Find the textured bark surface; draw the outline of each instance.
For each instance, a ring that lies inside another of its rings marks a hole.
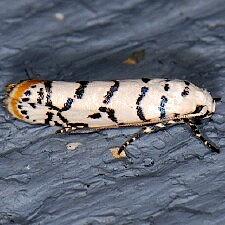
[[[113,159],[109,149],[119,145],[138,129],[129,129],[110,130],[96,133],[77,135],[57,135],[53,133],[58,129],[45,126],[34,126],[14,120],[0,107],[0,224],[67,224],[94,224],[159,224],[166,225],[185,224],[198,225],[225,224],[225,147],[225,107],[224,103],[225,83],[225,0],[146,1],[135,0],[113,1],[73,1],[47,0],[43,1],[29,0],[1,0],[0,5],[0,83],[1,99],[4,94],[4,86],[8,83],[26,79],[24,68],[32,69],[37,75],[31,74],[32,78],[73,81],[78,80],[95,80],[149,77],[162,77],[186,79],[211,91],[213,96],[222,97],[222,102],[218,104],[216,112],[211,121],[204,122],[201,129],[208,138],[221,146],[221,154],[212,153],[194,137],[187,126],[181,125],[142,138],[128,148],[135,158],[120,161]],[[132,52],[145,48],[146,54],[145,59],[135,66],[122,63]],[[81,143],[76,150],[67,149],[66,144],[76,142]]]

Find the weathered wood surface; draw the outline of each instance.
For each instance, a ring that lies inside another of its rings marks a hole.
[[[225,139],[224,135],[225,125],[225,106],[222,101],[218,106],[212,121],[205,122],[202,128],[205,135],[221,146],[221,154],[213,154],[192,135],[188,127],[182,125],[142,138],[128,149],[135,157],[130,160],[120,161],[113,159],[109,149],[118,145],[138,129],[123,129],[71,136],[59,135],[54,134],[55,128],[40,126],[32,126],[12,119],[1,106],[0,116],[0,224],[78,224],[160,224],[165,225],[184,224],[199,225],[224,224],[225,205],[224,201],[225,183]],[[129,0],[121,1],[51,1],[1,0],[0,5],[0,88],[2,99],[6,83],[27,79],[23,68],[31,69],[40,75],[30,75],[34,78],[71,81],[84,80],[135,78],[144,76],[186,79],[209,90],[215,96],[224,99],[225,87],[225,7],[224,0],[146,1]],[[135,66],[122,63],[133,51],[146,49],[145,59]],[[67,150],[66,145],[71,142],[78,142],[82,144],[75,150]]]

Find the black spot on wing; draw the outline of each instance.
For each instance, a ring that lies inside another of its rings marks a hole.
[[[151,80],[148,78],[142,78],[142,81],[145,83],[147,83]]]
[[[73,101],[73,99],[72,98],[68,98],[62,109],[59,111],[66,111],[70,109],[72,105]]]
[[[101,114],[99,113],[95,113],[93,114],[88,116],[88,118],[96,119],[101,118]]]
[[[24,93],[25,95],[26,96],[30,96],[31,94],[30,90],[28,90]]]
[[[181,93],[181,96],[184,97],[186,97],[189,93],[189,87],[187,85]]]
[[[142,87],[141,89],[141,93],[138,98],[136,102],[137,105],[139,105],[141,101],[148,91],[150,89],[147,87]]]
[[[21,109],[22,109],[22,105],[18,105],[18,108]]]
[[[190,84],[190,82],[185,80],[184,82],[186,86],[189,86]]]
[[[117,123],[118,122],[116,117],[115,116],[115,111],[113,109],[105,107],[99,107],[99,111],[102,112],[104,112],[108,114],[108,118],[114,122]]]
[[[36,85],[32,85],[31,88],[36,88]]]
[[[163,97],[162,95],[161,100],[159,108],[160,114],[160,119],[164,119],[166,117],[166,113],[165,106],[168,101],[168,100],[164,95]]]
[[[167,82],[164,86],[164,90],[167,91],[170,89],[169,84]]]
[[[62,115],[58,110],[57,115],[59,118],[63,123],[68,124],[68,120],[63,116]]]
[[[50,110],[55,110],[59,112],[61,112],[61,109],[49,103],[45,105],[49,107],[47,108]]]
[[[87,86],[89,82],[87,81],[78,81],[80,82],[76,82],[80,84],[80,85],[75,92],[75,96],[74,97],[78,98],[76,99],[81,99],[83,96],[85,89]]]
[[[116,81],[115,79],[114,83],[115,84],[111,86],[110,89],[104,97],[105,99],[104,98],[103,103],[107,104],[111,101],[110,100],[112,97],[114,93],[114,92],[118,91],[119,85],[119,81]]]
[[[32,108],[36,108],[36,104],[34,103],[28,103]]]
[[[58,121],[54,121],[56,127],[57,126],[61,126],[62,124],[61,125]]]
[[[200,105],[199,105],[197,106],[196,107],[196,108],[194,112],[192,113],[195,114],[200,113],[204,106]]]
[[[53,104],[52,103],[51,99],[52,89],[52,81],[44,81],[44,84],[47,95],[46,93],[46,106]]]
[[[139,118],[143,121],[146,121],[146,118],[144,116],[143,111],[140,105],[140,104],[142,100],[145,96],[149,89],[148,87],[142,87],[141,90],[141,92],[136,102],[137,108],[136,106],[137,112],[137,114]]]
[[[140,120],[145,121],[147,121],[143,113],[143,111],[141,107],[139,106],[136,107],[138,118],[139,116]]]
[[[27,111],[25,110],[21,110],[21,113],[25,115],[27,115]]]
[[[45,124],[49,124],[50,120],[51,122],[54,115],[54,113],[50,112],[48,112],[46,113],[47,117],[45,120]]]
[[[37,91],[38,94],[37,103],[42,104],[42,100],[44,99],[44,93],[43,88],[40,88],[38,92]]]
[[[26,102],[29,101],[29,98],[22,98],[22,102]]]

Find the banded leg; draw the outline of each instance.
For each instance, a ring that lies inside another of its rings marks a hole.
[[[63,127],[63,128],[56,131],[57,135],[58,133],[63,134],[85,134],[92,133],[98,131],[98,129],[91,128],[87,128],[73,127]]]
[[[128,156],[128,152],[126,150],[127,147],[136,140],[145,135],[145,134],[149,134],[157,132],[160,130],[162,130],[168,127],[170,127],[184,122],[182,121],[181,121],[174,123],[173,121],[169,121],[166,123],[162,123],[156,124],[151,127],[147,127],[147,126],[144,127],[136,133],[128,140],[122,145],[119,148],[116,152],[114,150],[113,152],[113,156],[116,158],[122,158],[126,156]],[[122,154],[123,152],[123,156]]]
[[[198,127],[192,122],[190,121],[186,123],[190,126],[190,127],[197,138],[201,140],[204,144],[205,145],[213,152],[220,153],[220,150],[218,146],[217,146],[213,143],[208,141],[201,133],[198,129]]]

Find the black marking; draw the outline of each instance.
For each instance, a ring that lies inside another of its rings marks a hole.
[[[32,85],[31,88],[36,88],[36,85]]]
[[[36,108],[36,104],[34,103],[28,103],[32,108]]]
[[[74,97],[78,98],[76,99],[81,99],[83,97],[84,91],[87,86],[89,82],[87,81],[78,81],[80,82],[76,82],[80,84],[80,85],[77,89],[75,93],[75,96]]]
[[[99,107],[99,111],[104,112],[106,112],[108,114],[108,118],[112,120],[113,122],[117,123],[118,122],[116,117],[115,116],[115,111],[113,109],[104,107]]]
[[[25,110],[21,110],[21,113],[25,115],[27,115],[27,111]]]
[[[28,90],[24,93],[26,96],[30,96],[31,94],[30,90]]]
[[[95,113],[93,114],[88,116],[88,118],[96,119],[101,118],[101,114],[99,113]]]
[[[59,111],[66,111],[70,109],[72,105],[73,101],[73,99],[72,98],[68,98],[66,104],[65,102],[64,107]]]
[[[28,115],[24,118],[29,119],[29,116]]]
[[[189,93],[189,87],[186,86],[181,94],[182,97],[184,97],[188,95]]]
[[[51,122],[54,115],[55,114],[51,112],[47,112],[46,115],[48,116],[46,120],[45,118],[45,124],[49,124],[50,120]]]
[[[35,118],[34,120],[33,118],[33,122],[36,122]]]
[[[160,119],[164,119],[166,117],[166,113],[165,106],[168,101],[168,100],[164,95],[163,97],[162,95],[159,109],[160,113]]]
[[[190,84],[190,82],[185,80],[185,82],[184,80],[185,85],[189,86]]]
[[[52,105],[51,96],[52,92],[51,88],[52,90],[52,81],[44,81],[45,89],[47,93],[46,98],[46,106],[51,105]]]
[[[103,100],[103,103],[107,104],[111,101],[110,100],[112,97],[114,93],[114,92],[118,91],[119,85],[119,81],[116,81],[115,79],[114,83],[115,84],[111,86],[110,89],[104,97],[106,98]]]
[[[141,107],[139,106],[136,107],[137,111],[137,114],[140,119],[140,120],[145,121],[147,121],[144,115]]]
[[[61,112],[61,109],[49,103],[45,105],[48,106],[49,110],[55,110],[59,112]]]
[[[29,98],[22,98],[22,102],[26,102],[29,101]]]
[[[196,106],[196,108],[194,112],[192,113],[195,114],[200,113],[204,106],[200,105],[202,106]]]
[[[141,93],[138,98],[136,102],[137,105],[139,105],[143,98],[145,96],[149,89],[148,87],[142,87],[141,89]]]
[[[56,127],[57,126],[61,126],[61,124],[56,121],[54,121]]]
[[[42,104],[42,100],[44,99],[44,95],[43,88],[39,88],[41,89],[37,92],[39,96],[37,99],[37,103]]]
[[[142,100],[145,96],[149,89],[148,87],[142,87],[141,89],[141,93],[138,98],[136,102],[137,106],[136,108],[137,110],[137,114],[139,118],[143,121],[146,121],[146,119],[143,113],[143,111],[140,105],[140,104]]]
[[[107,112],[107,108],[105,107],[99,107],[99,111],[103,112]]]
[[[62,116],[60,112],[57,112],[57,116],[63,121],[61,122],[68,124],[68,120],[63,116]]]
[[[174,116],[175,118],[180,116],[180,114],[178,113],[174,113]]]
[[[88,128],[88,124],[84,123],[68,123],[68,126],[80,128]]]
[[[21,109],[22,109],[22,105],[18,105],[18,108]]]
[[[145,83],[147,83],[151,80],[148,78],[142,78],[142,81]]]
[[[164,87],[164,90],[167,91],[170,89],[169,84],[167,82]]]

